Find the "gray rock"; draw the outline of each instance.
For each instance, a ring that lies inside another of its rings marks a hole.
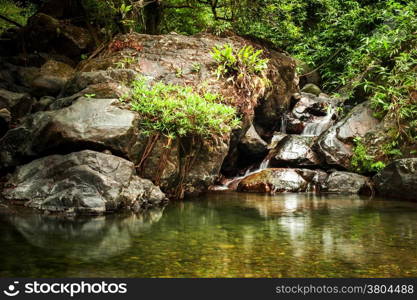
[[[45,96],[43,97],[37,101],[33,107],[32,112],[36,112],[43,111],[47,110],[50,105],[55,102],[56,99],[53,97],[49,96]]]
[[[288,165],[293,167],[304,166],[316,166],[320,165],[321,161],[319,157],[316,153],[312,148],[315,142],[316,138],[314,137],[291,135],[288,135],[279,142],[275,149],[271,151],[269,156],[272,157],[270,165],[276,167]]]
[[[357,174],[353,173],[336,171],[332,173],[328,176],[321,189],[322,192],[335,193],[358,194],[364,193],[366,194],[370,194],[372,189],[370,181],[367,177]]]
[[[395,199],[399,199],[417,201],[417,195],[416,191],[417,185],[417,158],[408,158],[397,160],[390,164],[376,175],[372,178],[376,189],[379,194],[385,197],[391,197]]]
[[[57,96],[65,85],[66,81],[61,78],[54,76],[40,76],[34,80],[31,85],[31,93],[36,96],[38,97],[49,96]]]
[[[25,116],[31,112],[32,106],[34,104],[34,100],[30,96],[29,94],[23,93],[17,93],[11,92],[0,88],[0,109],[6,108],[11,114],[13,120],[16,120]]]
[[[317,142],[317,152],[323,157],[327,164],[344,167],[346,169],[350,167],[350,161],[353,154],[354,140],[355,137],[363,137],[370,131],[377,127],[379,123],[377,119],[373,117],[373,112],[368,101],[353,108],[351,112],[344,118],[320,136]]]
[[[135,168],[133,163],[118,157],[92,151],[87,150],[66,155],[54,155],[39,159],[17,168],[10,180],[6,183],[3,193],[4,198],[10,201],[20,201],[26,206],[46,211],[82,214],[99,214],[116,211],[122,208],[134,208],[139,211],[142,207],[156,206],[161,205],[166,199],[164,194],[148,180],[143,179],[135,175]]]
[[[242,140],[240,141],[239,148],[244,154],[245,155],[250,157],[253,156],[260,156],[266,153],[267,149],[267,144],[259,135],[256,131],[253,125],[251,125],[251,126],[246,133]]]

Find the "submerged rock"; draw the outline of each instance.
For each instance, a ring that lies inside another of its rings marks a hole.
[[[350,167],[350,162],[353,154],[354,140],[355,137],[363,137],[371,130],[378,126],[379,122],[373,115],[373,111],[370,106],[370,102],[365,102],[353,108],[351,112],[347,116],[321,135],[317,142],[317,151],[323,158],[328,165],[339,166],[346,168],[346,169]]]
[[[113,212],[123,208],[130,208],[137,211],[147,207],[162,205],[166,199],[165,195],[150,181],[136,176],[133,163],[118,157],[94,151],[85,150],[80,152],[76,152],[66,155],[56,155],[48,156],[17,168],[10,180],[6,183],[6,187],[2,193],[4,198],[10,201],[21,203],[29,207],[52,212],[61,212],[79,214],[102,214],[106,212]]]
[[[372,191],[371,183],[368,177],[363,176],[358,174],[346,172],[337,171],[332,173],[328,176],[321,189],[322,192],[335,193],[358,194],[370,194]]]
[[[417,195],[416,191],[417,185],[417,158],[406,158],[397,160],[390,164],[376,175],[373,178],[376,190],[381,195],[399,199],[417,201]]]
[[[270,168],[248,176],[241,181],[238,186],[238,191],[249,192],[269,193],[284,192],[304,192],[313,191],[320,187],[320,184],[323,182],[327,175],[325,172],[305,169],[275,168]]]

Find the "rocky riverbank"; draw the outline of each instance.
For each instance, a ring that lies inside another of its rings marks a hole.
[[[375,118],[369,103],[365,101],[354,107],[345,115],[340,114],[344,102],[321,93],[318,87],[307,81],[300,93],[295,60],[283,53],[234,35],[220,37],[209,34],[186,36],[175,34],[157,36],[132,33],[118,36],[94,50],[93,41],[87,30],[39,12],[19,34],[26,39],[28,53],[19,54],[20,40],[2,40],[10,46],[0,59],[0,170],[4,183],[2,194],[6,201],[46,211],[74,214],[101,214],[127,209],[139,212],[149,207],[164,205],[168,198],[181,198],[218,188],[250,192],[275,193],[282,192],[379,193],[395,198],[417,200],[412,187],[417,181],[416,157],[396,161],[372,178],[350,172],[355,138],[369,139],[370,134],[381,134],[382,122]],[[201,89],[220,94],[236,108],[241,118],[241,126],[230,134],[219,137],[204,138],[197,146],[191,138],[172,141],[162,135],[153,139],[138,125],[141,117],[138,113],[131,110],[126,100],[133,82],[139,76],[146,77],[150,85],[159,82]],[[268,84],[248,92],[225,78],[218,78],[215,73],[215,62],[210,53],[215,46],[226,44],[239,48],[248,45],[262,50],[269,60],[267,73]]]

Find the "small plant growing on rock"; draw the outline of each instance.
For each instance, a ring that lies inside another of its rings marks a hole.
[[[363,143],[361,137],[356,137],[354,140],[355,145],[351,162],[351,166],[353,171],[360,173],[370,173],[377,172],[383,169],[387,165],[381,161],[375,161],[374,156],[368,154],[367,148]]]

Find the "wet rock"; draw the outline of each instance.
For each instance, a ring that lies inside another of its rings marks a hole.
[[[256,131],[253,125],[252,125],[246,133],[242,140],[240,141],[239,148],[242,153],[246,156],[251,157],[255,156],[256,157],[263,156],[267,151],[267,144],[259,135]]]
[[[3,195],[6,200],[24,204],[26,206],[41,210],[79,214],[102,214],[106,212],[113,212],[123,208],[134,208],[138,210],[142,207],[162,205],[166,200],[165,195],[148,180],[143,179],[135,175],[135,169],[133,163],[118,157],[92,151],[86,150],[65,155],[54,155],[39,159],[18,168],[10,180],[6,183]]]
[[[370,194],[372,189],[370,181],[367,177],[358,174],[346,172],[337,171],[332,173],[328,176],[321,189],[322,192],[335,193],[358,194]]]
[[[321,93],[321,89],[316,85],[312,83],[307,83],[301,90],[301,92],[306,93],[312,94],[316,96],[319,96]]]
[[[354,138],[357,137],[363,137],[370,131],[377,127],[379,123],[377,119],[373,117],[373,111],[370,106],[370,102],[365,102],[352,109],[352,111],[344,118],[320,136],[317,142],[317,151],[324,159],[327,164],[344,167],[346,169],[350,167],[350,161],[353,154]]]
[[[376,175],[372,178],[377,192],[385,197],[391,197],[395,199],[399,199],[417,201],[416,187],[417,185],[417,158],[406,158],[397,160],[390,164]]]
[[[297,167],[300,166],[316,166],[320,165],[321,161],[319,157],[316,153],[312,148],[314,146],[316,139],[315,137],[302,136],[292,135],[288,135],[279,142],[275,149],[271,151],[269,155],[271,159],[270,165],[274,167],[287,166]]]
[[[334,123],[335,113],[335,107],[339,104],[339,100],[326,97],[318,97],[312,94],[306,93],[301,93],[299,96],[294,98],[296,102],[291,112],[286,116],[287,120],[287,133],[317,136],[326,130]]]
[[[0,88],[0,109],[6,108],[11,114],[13,120],[16,120],[20,118],[25,116],[31,112],[32,106],[34,104],[34,100],[30,96],[29,94],[23,93],[17,93],[11,92]]]
[[[323,182],[325,177],[327,176],[325,172],[312,170],[302,169],[276,168],[270,168],[254,174],[250,175],[241,181],[238,186],[238,191],[247,192],[272,193],[281,192],[305,192],[313,190]]]

